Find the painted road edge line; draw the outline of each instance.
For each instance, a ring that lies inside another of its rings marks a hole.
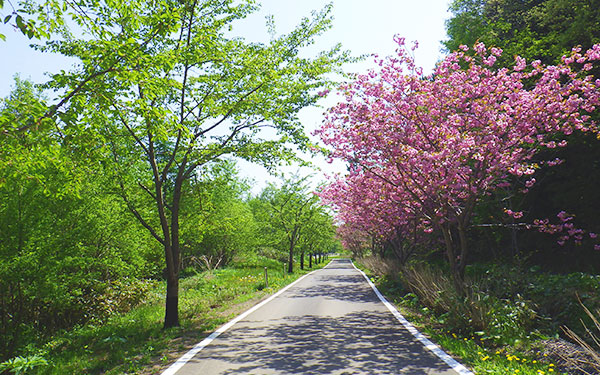
[[[248,310],[239,315],[222,326],[200,342],[195,345],[192,349],[182,356],[162,373],[160,375],[173,375],[205,347],[211,343],[215,339],[230,328],[235,324],[246,317],[250,314],[266,304],[306,277],[320,270],[320,268],[302,276],[290,284],[281,289],[277,292],[263,301],[252,307]],[[327,265],[322,268],[325,268],[332,262],[330,261]]]
[[[418,340],[428,349],[457,372],[461,375],[474,375],[474,373],[469,370],[463,365],[458,362],[439,347],[427,338],[412,325],[380,292],[374,284],[363,271],[357,268],[351,260],[351,263],[355,269],[361,273],[381,301],[403,326]]]

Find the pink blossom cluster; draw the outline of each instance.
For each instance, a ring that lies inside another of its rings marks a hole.
[[[370,238],[369,237],[369,233],[365,232],[362,228],[353,226],[352,224],[345,224],[345,223],[337,227],[337,236],[341,241],[344,248],[353,251],[361,251],[361,250],[369,247]]]
[[[573,222],[574,215],[566,213],[565,211],[561,211],[557,215],[561,223],[556,224],[550,223],[549,219],[537,219],[533,221],[539,231],[543,233],[555,234],[559,234],[558,243],[561,247],[568,241],[572,239],[574,240],[575,244],[580,245],[584,238],[586,231],[580,228],[577,228]],[[595,239],[598,237],[596,233],[588,232],[589,239]],[[597,244],[593,247],[597,250],[600,250],[600,244]]]
[[[338,177],[319,193],[323,200],[336,207],[340,219],[349,225],[384,237],[397,228],[413,228],[416,224],[423,232],[430,232],[445,225],[468,226],[475,207],[481,198],[500,187],[509,185],[515,176],[525,178],[526,189],[537,181],[532,176],[542,163],[534,164],[531,159],[542,148],[564,147],[567,139],[556,140],[577,131],[597,132],[598,128],[589,118],[600,102],[600,81],[586,74],[592,63],[600,59],[600,44],[582,54],[580,49],[575,49],[558,66],[544,66],[538,61],[527,64],[524,58],[516,57],[513,68],[491,69],[502,51],[479,43],[474,46],[475,56],[468,55],[469,48],[465,46],[439,63],[431,76],[424,76],[406,49],[402,38],[395,38],[398,45],[397,56],[376,60],[379,68],[357,76],[354,81],[342,86],[341,91],[344,100],[328,111],[324,124],[316,132],[331,149],[330,157],[346,161],[350,167],[347,175]],[[557,165],[560,160],[547,161],[546,165]],[[513,218],[520,218],[523,213],[511,212]]]

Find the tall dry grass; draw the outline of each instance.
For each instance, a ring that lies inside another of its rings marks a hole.
[[[440,270],[426,264],[416,264],[401,270],[400,279],[404,286],[418,297],[421,304],[432,310],[447,329],[467,334],[477,334],[483,339],[499,345],[509,344],[528,335],[536,315],[530,303],[522,299],[518,296],[513,300],[500,299],[487,292],[485,279],[466,279],[465,296],[460,295],[455,288],[451,277]]]
[[[377,256],[371,255],[372,256],[364,257],[359,259],[360,264],[361,264],[377,276],[388,276],[396,278],[401,274],[402,268],[399,262],[393,260],[387,259],[383,259]]]
[[[586,314],[591,320],[593,324],[591,328],[587,326],[583,320],[581,322],[586,330],[588,340],[586,340],[576,333],[567,327],[562,327],[566,335],[584,349],[586,355],[585,357],[576,357],[574,365],[582,372],[591,375],[600,374],[600,324],[599,320],[600,314],[600,310],[596,310],[595,313],[591,311],[580,301],[580,303]],[[574,359],[570,357],[564,359],[572,363]]]

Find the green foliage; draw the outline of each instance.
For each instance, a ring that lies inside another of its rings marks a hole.
[[[39,355],[33,355],[25,357],[18,356],[7,361],[0,363],[0,372],[5,371],[9,371],[17,375],[32,374],[31,370],[33,370],[43,366],[49,365],[46,359]]]
[[[140,301],[148,287],[146,281],[136,279],[157,274],[156,248],[148,236],[127,214],[123,203],[106,189],[108,181],[90,166],[76,172],[71,169],[78,163],[77,158],[67,149],[52,122],[42,122],[38,128],[15,131],[11,124],[24,116],[37,116],[44,104],[39,93],[32,84],[17,78],[15,89],[0,105],[0,116],[5,133],[0,151],[3,155],[0,172],[0,288],[3,292],[0,297],[0,358],[7,358],[29,342],[38,340],[58,330],[91,320],[102,320],[114,312],[127,310]],[[81,179],[86,171],[86,180]]]
[[[84,198],[66,197],[57,201],[46,196],[32,183],[24,184],[23,194],[14,194],[14,189],[4,188],[0,190],[3,199],[0,205],[0,230],[7,235],[0,244],[0,287],[8,293],[2,293],[0,313],[4,318],[0,327],[4,339],[0,348],[3,354],[14,350],[36,336],[44,336],[58,329],[66,328],[92,319],[101,320],[115,312],[128,310],[142,299],[148,287],[148,283],[135,277],[147,277],[157,273],[156,256],[157,250],[146,233],[127,216],[121,203],[110,197],[94,195],[84,189]]]
[[[492,345],[500,345],[513,344],[517,341],[528,338],[533,325],[536,314],[530,301],[525,300],[517,294],[507,298],[500,298],[483,289],[479,282],[468,280],[465,296],[460,296],[452,286],[452,281],[443,273],[436,269],[424,265],[420,265],[404,269],[401,275],[401,279],[406,288],[417,296],[420,303],[436,315],[438,323],[443,325],[448,330],[466,335],[476,335],[482,340]]]
[[[581,319],[588,323],[589,319],[581,308],[579,300],[581,300],[592,309],[600,308],[600,276],[591,275],[578,272],[566,274],[555,274],[544,272],[538,267],[524,269],[516,266],[492,264],[473,266],[469,272],[474,278],[482,278],[481,286],[490,294],[502,299],[516,300],[515,295],[531,302],[540,318],[536,320],[536,327],[548,335],[556,334],[561,326],[569,326],[580,335],[584,335],[584,328],[581,324]]]
[[[46,119],[37,121],[44,113],[46,104],[41,91],[29,81],[22,80],[16,75],[14,88],[9,96],[0,100],[0,187],[7,183],[7,179],[35,180],[42,186],[44,194],[60,196],[65,194],[76,193],[80,183],[86,171],[86,167],[79,169],[75,158],[64,150],[61,146],[61,134],[53,121]]]
[[[190,181],[185,188],[187,192],[183,202],[182,223],[181,233],[183,253],[183,267],[193,267],[201,269],[210,269],[225,266],[239,253],[244,253],[254,250],[254,243],[257,233],[255,219],[245,198],[249,190],[247,183],[238,177],[238,171],[234,162],[225,160],[220,162],[213,163],[205,173],[199,177]]]
[[[333,252],[340,247],[339,242],[335,237],[335,229],[331,215],[324,206],[320,205],[318,197],[309,189],[309,177],[292,176],[291,178],[282,180],[281,187],[271,183],[263,190],[259,196],[250,202],[254,214],[259,224],[259,230],[261,234],[260,246],[278,248],[282,253],[287,252],[288,271],[292,273],[294,257],[299,251],[302,258],[305,253],[312,254]]]
[[[600,11],[593,0],[528,0],[524,1],[510,0],[454,0],[449,8],[454,16],[447,21],[446,28],[449,39],[443,43],[447,50],[454,51],[462,44],[471,46],[478,40],[488,45],[502,48],[505,52],[501,65],[512,64],[515,54],[531,60],[539,59],[546,63],[554,63],[574,46],[581,45],[585,50],[600,41],[599,25],[600,21]]]
[[[300,51],[331,26],[331,5],[305,19],[288,34],[275,37],[267,44],[253,43],[226,35],[231,23],[245,17],[258,8],[253,1],[216,0],[151,2],[137,0],[125,2],[86,2],[68,3],[64,11],[77,27],[77,33],[53,40],[37,48],[76,59],[78,63],[72,71],[56,73],[44,87],[64,93],[47,113],[55,115],[58,127],[74,153],[88,156],[102,167],[131,213],[164,249],[168,292],[165,320],[165,328],[179,325],[176,300],[182,253],[180,232],[184,197],[190,190],[187,185],[207,164],[231,155],[272,167],[295,158],[296,149],[305,150],[310,144],[297,115],[303,107],[314,104],[319,97],[317,91],[331,84],[326,75],[336,70],[347,58],[338,45],[311,58],[300,57]],[[230,260],[243,235],[235,227],[252,218],[242,205],[229,205],[218,211],[221,216],[204,224],[202,250],[208,268]],[[187,245],[199,250],[192,242],[201,241],[188,236]],[[266,137],[263,128],[272,128],[276,132]]]

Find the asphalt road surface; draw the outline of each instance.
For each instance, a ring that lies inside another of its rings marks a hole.
[[[331,262],[327,267],[308,276],[234,325],[201,350],[174,374],[179,375],[244,374],[418,374],[454,375],[459,374],[421,344],[392,314],[379,299],[360,272],[354,268],[349,260],[339,259]]]

